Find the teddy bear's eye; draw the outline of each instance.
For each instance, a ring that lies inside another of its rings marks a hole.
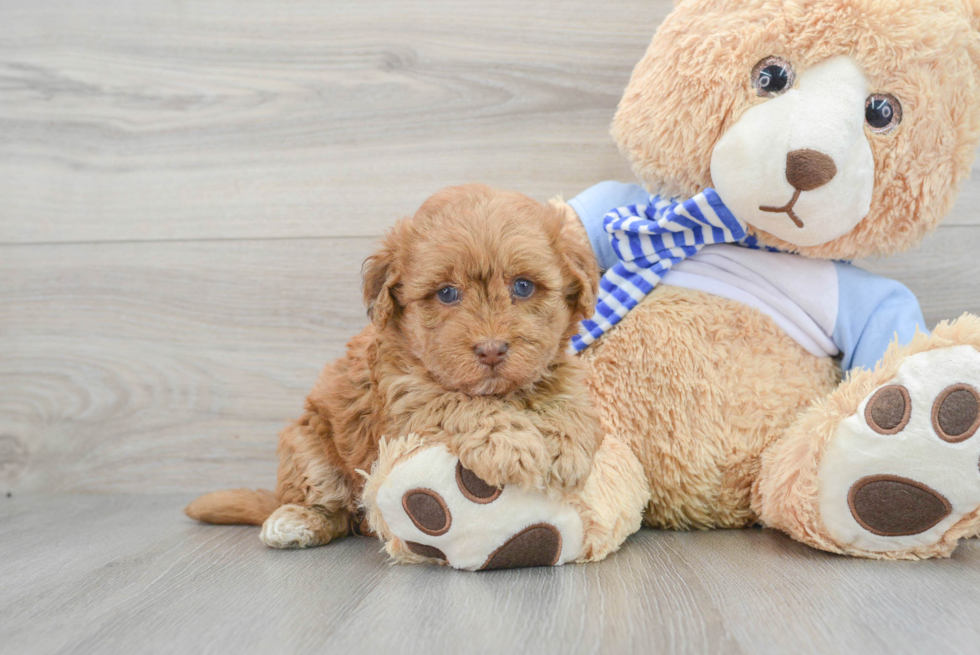
[[[795,73],[790,63],[780,57],[770,56],[760,61],[754,68],[752,74],[752,83],[759,97],[774,97],[792,88],[795,81]]]
[[[873,94],[866,100],[866,121],[873,132],[880,134],[886,134],[892,131],[902,122],[902,107],[897,98],[889,94]]]

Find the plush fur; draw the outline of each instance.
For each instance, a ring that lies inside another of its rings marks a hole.
[[[787,430],[797,415],[811,403],[831,392],[840,381],[840,370],[831,359],[813,357],[788,336],[767,316],[744,304],[699,292],[673,287],[660,287],[635,309],[618,326],[579,356],[590,371],[587,381],[595,405],[610,431],[630,446],[645,468],[653,499],[644,514],[647,526],[678,529],[735,528],[753,524],[758,517],[750,506],[750,490],[759,470],[761,453]],[[565,205],[570,224],[575,219],[574,210]],[[585,239],[584,229],[576,225],[580,238]]]
[[[653,497],[644,517],[649,526],[674,529],[743,527],[757,521],[750,505],[750,493],[764,450],[791,426],[796,416],[812,402],[832,391],[839,379],[839,370],[831,360],[812,357],[760,312],[737,302],[683,289],[663,286],[631,313],[636,314],[600,340],[601,347],[588,349],[582,356],[590,371],[589,384],[597,408],[614,433],[631,446],[646,470]]]
[[[563,213],[520,195],[474,185],[448,189],[431,197],[412,218],[400,221],[364,265],[364,294],[373,323],[350,342],[345,356],[326,367],[308,397],[305,414],[279,435],[280,462],[275,500],[267,493],[242,490],[216,492],[195,500],[185,511],[193,518],[214,523],[264,523],[263,540],[272,547],[317,546],[347,533],[360,505],[364,476],[377,459],[382,438],[413,434],[429,443],[447,443],[463,464],[491,485],[515,484],[560,495],[581,492],[603,436],[599,422],[589,402],[580,363],[566,353],[567,341],[593,306],[599,276],[589,246],[565,232]],[[489,340],[509,345],[502,361],[493,367],[482,362],[477,349]],[[515,294],[514,282],[522,278],[533,282],[534,292],[526,299]],[[460,297],[448,305],[436,296],[446,286],[456,289]]]
[[[760,241],[810,258],[847,259],[898,252],[915,246],[945,217],[970,169],[980,134],[980,1],[963,0],[683,0],[661,26],[633,75],[614,120],[613,133],[644,186],[655,192],[688,197],[711,185],[711,158],[716,143],[749,108],[766,101],[752,88],[750,72],[765,56],[781,56],[802,70],[840,54],[850,56],[865,70],[874,90],[901,98],[905,120],[887,136],[866,131],[874,157],[875,185],[870,214],[846,235],[819,246],[798,247],[756,230]],[[959,537],[978,531],[978,513],[968,515],[935,545],[885,553],[869,552],[835,542],[822,525],[817,500],[817,466],[837,426],[912,353],[959,344],[980,347],[980,320],[967,316],[903,347],[893,346],[876,372],[856,371],[842,384],[837,362],[808,354],[763,314],[745,305],[689,289],[660,287],[614,329],[581,355],[589,371],[588,384],[603,421],[633,449],[644,466],[653,496],[644,520],[653,527],[678,528],[734,527],[763,522],[819,549],[868,557],[904,559],[949,555]],[[563,205],[571,221],[575,211]]]

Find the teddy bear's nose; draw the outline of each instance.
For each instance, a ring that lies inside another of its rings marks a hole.
[[[787,156],[786,175],[788,182],[796,189],[800,191],[810,191],[822,187],[831,181],[837,173],[837,168],[834,161],[830,156],[812,149],[803,149],[790,152]]]

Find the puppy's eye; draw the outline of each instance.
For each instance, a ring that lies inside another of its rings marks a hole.
[[[513,292],[516,297],[521,298],[528,298],[534,293],[535,289],[534,283],[524,278],[518,278],[513,285]]]
[[[455,304],[459,299],[460,295],[459,291],[454,287],[448,286],[439,290],[436,295],[438,299],[442,304],[449,305]]]
[[[880,134],[886,134],[898,127],[902,119],[902,108],[898,99],[889,94],[873,94],[866,100],[866,121],[873,132]]]
[[[790,63],[782,58],[771,56],[760,61],[754,68],[752,72],[752,83],[758,96],[771,98],[779,95],[792,88],[795,81],[795,73]]]

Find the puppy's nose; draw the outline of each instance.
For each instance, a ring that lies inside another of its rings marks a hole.
[[[827,184],[837,175],[837,168],[835,162],[830,156],[812,149],[802,149],[790,152],[787,156],[786,175],[788,182],[796,189],[800,191],[812,191]]]
[[[474,351],[481,363],[492,367],[500,363],[504,358],[508,350],[508,344],[504,342],[492,340],[488,340],[480,343],[474,347]]]

